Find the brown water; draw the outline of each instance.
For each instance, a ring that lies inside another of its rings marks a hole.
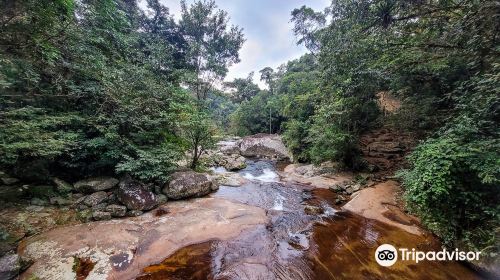
[[[400,229],[341,210],[334,206],[335,194],[326,189],[314,189],[308,186],[280,182],[274,175],[273,164],[269,162],[252,162],[247,169],[240,172],[252,181],[241,187],[221,187],[213,196],[264,208],[270,218],[270,222],[242,232],[238,237],[226,241],[214,240],[181,248],[159,264],[146,267],[139,279],[480,279],[475,273],[462,264],[455,262],[432,262],[426,261],[417,263],[399,261],[389,268],[379,266],[374,259],[374,251],[380,244],[388,243],[398,247],[415,248],[419,250],[436,250],[440,248],[438,241],[430,235],[422,236],[411,234]],[[307,215],[304,211],[304,205],[313,205],[321,207],[325,212],[321,215]]]

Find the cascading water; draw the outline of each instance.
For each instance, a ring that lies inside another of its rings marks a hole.
[[[385,279],[431,279],[444,278],[454,274],[457,279],[469,279],[474,277],[471,271],[456,263],[428,263],[417,266],[401,266],[391,271],[377,265],[371,254],[378,245],[390,241],[402,245],[434,248],[440,246],[431,236],[416,236],[396,228],[342,210],[335,206],[335,194],[325,189],[316,189],[312,186],[281,182],[273,161],[261,160],[247,160],[247,167],[239,172],[249,182],[239,187],[222,186],[212,196],[265,209],[270,221],[265,225],[257,225],[244,231],[236,238],[229,240],[214,240],[182,248],[160,264],[145,268],[144,273],[139,279]],[[308,216],[303,209],[308,205],[322,208],[322,213]],[[213,173],[226,173],[225,168],[215,168]]]

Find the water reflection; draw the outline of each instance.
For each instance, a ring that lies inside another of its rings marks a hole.
[[[271,181],[266,181],[270,174],[275,172],[273,163],[266,161],[249,161],[246,169],[240,172],[253,180],[241,187],[221,187],[213,196],[230,200],[266,209],[270,222],[265,225],[259,225],[244,231],[236,238],[224,241],[214,240],[182,248],[160,264],[144,268],[144,274],[138,279],[478,279],[476,274],[461,264],[454,262],[422,262],[417,265],[412,263],[400,262],[389,268],[379,266],[375,261],[373,255],[379,244],[390,243],[397,247],[417,248],[422,251],[439,249],[439,242],[431,236],[417,236],[397,228],[338,209],[334,203],[336,194],[326,189],[313,189],[309,186]],[[304,210],[305,205],[321,207],[323,214],[307,215]]]

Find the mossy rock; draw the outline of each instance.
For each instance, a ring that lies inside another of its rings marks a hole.
[[[84,209],[86,210],[78,211],[77,214],[77,219],[81,221],[82,222],[88,222],[92,220],[92,210],[90,209]]]

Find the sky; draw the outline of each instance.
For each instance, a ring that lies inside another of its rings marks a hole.
[[[318,11],[322,11],[330,2],[330,0],[226,0],[215,0],[218,8],[227,11],[230,17],[230,23],[238,26],[243,29],[246,41],[239,53],[241,62],[230,67],[227,77],[224,79],[227,81],[237,78],[245,78],[250,71],[255,71],[254,80],[262,89],[265,84],[259,80],[260,76],[258,71],[268,66],[275,68],[289,60],[297,58],[308,51],[302,46],[297,46],[295,37],[292,31],[293,25],[290,21],[291,17],[291,11],[304,5],[308,6]],[[160,0],[160,2],[169,8],[175,19],[180,19],[180,0]],[[187,0],[188,4],[194,2],[191,0]]]

